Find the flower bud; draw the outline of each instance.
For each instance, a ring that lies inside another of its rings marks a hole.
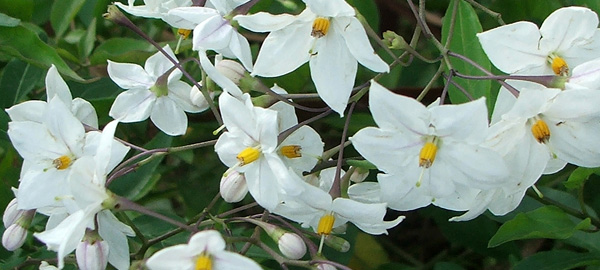
[[[383,42],[391,49],[403,49],[407,47],[408,45],[407,43],[402,36],[399,35],[392,31],[387,31],[383,33]]]
[[[351,246],[349,242],[342,238],[337,236],[333,235],[330,234],[325,237],[325,244],[330,247],[340,252],[347,252],[350,248]]]
[[[248,188],[246,182],[245,176],[234,170],[221,178],[220,187],[220,192],[221,196],[226,202],[233,203],[241,201],[245,197],[248,192]]]
[[[315,268],[315,269],[320,270],[337,270],[337,268],[332,265],[328,264],[320,263],[322,264],[318,264]]]
[[[203,108],[207,108],[209,105],[202,92],[194,85],[191,89],[190,92],[190,100],[193,105]],[[211,98],[215,97],[213,92],[209,92],[209,97]]]
[[[18,223],[14,223],[7,228],[2,237],[2,244],[8,251],[13,251],[21,247],[25,241],[27,234],[27,229],[22,226]]]
[[[304,242],[301,237],[294,233],[285,233],[279,238],[278,245],[279,249],[284,256],[290,259],[296,260],[302,258],[306,253],[306,246]]]
[[[369,170],[364,168],[358,167],[354,167],[355,169],[350,176],[350,180],[356,183],[358,183],[362,182],[366,179],[369,174]]]
[[[42,261],[39,267],[39,270],[58,270],[58,268],[54,266],[49,264],[48,262],[44,261]]]
[[[241,79],[245,77],[246,69],[239,63],[235,61],[226,59],[216,62],[215,67],[218,71],[229,79],[237,85],[239,85]]]
[[[108,257],[109,247],[105,241],[92,239],[96,237],[85,237],[84,241],[80,242],[76,250],[76,256],[77,262],[79,269],[84,270],[102,270],[106,269],[108,261]]]
[[[3,219],[4,227],[7,228],[16,222],[16,221],[19,217],[23,215],[24,210],[20,210],[18,209],[17,200],[15,197],[14,199],[10,201],[5,210],[3,215]]]

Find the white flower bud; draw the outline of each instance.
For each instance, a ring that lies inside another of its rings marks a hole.
[[[355,167],[355,169],[351,175],[350,176],[350,180],[356,183],[358,183],[362,182],[366,179],[369,174],[369,171],[370,170],[359,167]]]
[[[10,201],[5,210],[3,215],[3,219],[4,227],[7,228],[16,222],[19,217],[23,215],[24,210],[20,210],[18,209],[17,200],[15,197],[14,199]]]
[[[248,188],[246,182],[245,176],[236,171],[232,171],[225,176],[221,178],[220,187],[220,193],[222,197],[226,202],[233,203],[241,201],[246,195],[248,191]]]
[[[108,256],[109,248],[108,244],[104,241],[100,240],[95,240],[87,239],[81,242],[80,242],[76,250],[76,256],[77,262],[79,269],[84,270],[102,270],[106,269],[108,261]]]
[[[2,244],[7,250],[12,251],[16,250],[22,246],[27,236],[27,229],[23,227],[18,223],[14,223],[7,228],[2,237]]]
[[[202,92],[194,85],[191,89],[190,92],[190,100],[192,104],[200,108],[207,108],[209,105]],[[209,92],[210,99],[214,97],[214,93],[213,92]]]
[[[240,80],[245,76],[246,70],[241,64],[235,61],[226,59],[216,62],[215,66],[218,71],[229,79],[237,85],[239,85]]]
[[[290,259],[296,260],[302,258],[306,253],[306,246],[304,242],[301,237],[294,233],[285,233],[279,238],[278,245],[279,249],[284,256]]]
[[[351,247],[350,243],[346,240],[340,237],[333,235],[330,234],[325,237],[325,244],[330,247],[340,252],[347,252],[350,248]]]
[[[58,270],[58,268],[54,266],[49,264],[48,262],[44,261],[42,261],[39,267],[39,270]]]
[[[337,270],[337,268],[329,264],[322,264],[324,263],[320,264],[315,268],[318,270]]]

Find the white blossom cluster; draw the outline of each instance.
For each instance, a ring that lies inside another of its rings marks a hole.
[[[389,66],[374,51],[353,7],[342,0],[303,0],[307,8],[298,15],[258,13],[249,15],[236,15],[231,13],[249,0],[209,0],[204,7],[193,6],[191,0],[145,1],[146,5],[136,7],[131,0],[128,5],[116,4],[131,15],[161,19],[174,27],[192,31],[192,49],[198,52],[199,64],[208,77],[224,90],[217,99],[225,130],[215,145],[216,154],[228,168],[221,180],[221,196],[228,202],[240,202],[248,193],[265,209],[299,223],[325,237],[349,222],[368,234],[384,234],[405,219],[383,220],[388,209],[407,211],[433,204],[444,209],[467,212],[451,220],[470,220],[489,210],[496,215],[504,215],[518,206],[528,188],[532,187],[542,174],[554,173],[569,163],[584,167],[600,167],[600,67],[600,40],[597,15],[588,9],[577,7],[562,8],[550,15],[539,29],[532,23],[520,22],[496,28],[477,35],[486,53],[497,69],[512,75],[554,75],[558,78],[551,87],[525,82],[508,81],[518,92],[501,88],[490,123],[484,98],[458,105],[442,105],[438,102],[425,106],[415,99],[392,93],[373,80],[369,90],[369,106],[377,127],[367,127],[352,135],[350,141],[359,153],[378,168],[377,182],[348,183],[346,190],[340,190],[340,182],[355,178],[331,167],[306,175],[325,159],[322,138],[309,125],[299,125],[294,106],[281,101],[267,108],[255,106],[249,94],[243,92],[237,84],[244,71],[258,77],[277,77],[291,72],[307,62],[319,96],[334,112],[344,115],[355,81],[358,63],[378,73],[389,72]],[[75,250],[80,269],[103,269],[109,263],[118,269],[129,269],[129,248],[127,238],[135,233],[113,215],[116,199],[106,187],[107,175],[123,160],[129,148],[113,138],[117,124],[143,121],[149,118],[163,132],[171,136],[184,135],[188,126],[186,112],[195,113],[209,109],[209,103],[196,87],[181,81],[182,73],[173,62],[179,60],[169,46],[146,60],[145,66],[108,61],[108,74],[117,85],[127,90],[118,95],[110,111],[111,121],[102,132],[86,131],[98,127],[95,111],[87,101],[72,97],[67,86],[53,66],[46,76],[47,101],[28,101],[6,110],[11,118],[8,135],[24,161],[15,201],[5,210],[3,245],[12,251],[22,245],[28,227],[36,212],[49,217],[46,230],[33,235],[58,254],[58,269],[64,267],[64,257]],[[163,249],[148,259],[145,265],[151,269],[261,269],[256,263],[240,255],[225,250],[225,241],[217,231],[205,231],[194,234],[188,243]],[[232,25],[233,21],[253,32],[269,32],[253,65],[248,40]],[[301,242],[297,235],[285,235],[279,249],[298,260],[306,250],[287,243]],[[219,53],[214,65],[210,60],[208,51]],[[286,91],[275,85],[270,90],[284,95]],[[241,64],[221,58],[238,59]]]

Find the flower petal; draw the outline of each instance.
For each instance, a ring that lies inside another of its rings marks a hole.
[[[142,121],[148,118],[157,99],[154,94],[146,89],[131,89],[133,90],[128,90],[121,93],[117,96],[110,110],[109,115],[113,118],[125,123],[137,122]]]
[[[381,59],[375,52],[370,43],[364,28],[356,17],[339,17],[332,19],[333,27],[336,27],[343,37],[349,50],[360,64],[376,72],[389,72],[389,65]]]
[[[120,63],[107,60],[108,64],[107,70],[110,77],[118,86],[124,89],[129,89],[139,87],[145,88],[147,89],[154,85],[155,81],[150,76],[142,67],[136,64],[124,63]]]
[[[314,0],[303,0],[306,4],[313,12],[319,16],[327,17],[350,16],[354,16],[355,12],[353,8],[344,0],[330,0],[326,1]]]
[[[72,96],[69,87],[60,75],[56,67],[53,64],[48,71],[45,80],[46,85],[47,101],[50,101],[54,96],[58,96],[67,106],[71,106]]]
[[[539,47],[543,50],[557,52],[561,52],[569,50],[575,45],[581,44],[592,38],[598,27],[598,17],[596,13],[585,7],[577,7],[573,6],[559,9],[550,14],[544,21],[539,30],[543,38],[540,41]]]
[[[226,92],[235,97],[239,97],[242,96],[242,92],[239,87],[228,78],[219,72],[211,62],[204,51],[200,51],[199,54],[200,63],[202,68],[206,73],[209,78],[210,78]]]
[[[158,51],[158,52],[149,57],[145,62],[144,69],[147,73],[152,78],[156,80],[157,79],[171,69],[174,65],[162,52]],[[171,58],[177,61],[177,58],[172,50],[168,44],[162,48]]]
[[[428,127],[430,120],[430,114],[424,105],[412,98],[395,94],[383,87],[375,81],[371,81],[369,97],[369,106],[374,119],[378,126],[387,130],[398,130],[401,132],[410,132],[423,135],[428,133]]]
[[[243,27],[253,32],[271,32],[285,28],[296,20],[296,16],[288,14],[282,14],[274,15],[264,12],[259,12],[254,14],[248,15],[237,15],[232,19],[235,20]]]
[[[171,99],[165,96],[163,97],[157,98],[156,102],[153,107],[150,117],[153,123],[161,130],[167,134],[172,136],[176,136],[185,134],[187,127],[188,123],[187,116],[183,110]]]

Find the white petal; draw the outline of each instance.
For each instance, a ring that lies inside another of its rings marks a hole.
[[[226,92],[233,96],[238,97],[242,96],[242,92],[239,87],[228,78],[219,72],[211,62],[206,55],[205,51],[200,51],[199,54],[200,63],[202,68],[206,73],[208,77],[209,77]]]
[[[214,230],[208,230],[206,231],[202,231],[195,234],[191,237],[188,246],[189,249],[193,251],[198,251],[199,253],[205,250],[210,254],[218,253],[224,250],[226,244],[223,238],[220,233]]]
[[[322,154],[324,145],[319,134],[309,126],[302,126],[291,134],[280,144],[281,146],[292,145],[296,145],[301,147],[301,157],[293,158],[281,157],[288,167],[292,167],[300,172],[309,171],[315,166]]]
[[[227,48],[235,31],[227,20],[219,16],[214,16],[195,26],[193,33],[193,50],[213,50],[218,51]]]
[[[67,146],[70,152],[71,153],[76,156],[81,156],[83,149],[83,145],[85,134],[84,128],[80,121],[77,119],[59,98],[55,97],[49,102],[44,121],[44,123],[47,127],[52,135],[61,143]]]
[[[485,98],[481,98],[474,101],[456,105],[448,105],[438,106],[431,109],[431,125],[434,126],[436,134],[441,137],[451,137],[457,140],[468,141],[472,143],[478,143],[483,141],[487,134],[488,125],[487,114],[488,116]]]
[[[405,96],[399,95],[393,93],[374,81],[371,81],[369,97],[369,106],[374,119],[378,126],[384,129],[393,130],[398,130],[402,132],[410,132],[422,135],[427,134],[429,128],[430,118],[430,114],[424,105],[414,99]]]
[[[360,202],[365,203],[382,203],[380,196],[381,190],[379,183],[375,182],[361,182],[363,183],[352,184],[348,189],[348,195],[350,199]]]
[[[507,176],[508,169],[500,155],[490,149],[479,146],[455,142],[442,145],[439,152],[439,158],[449,163],[453,171],[461,171],[468,179],[463,179],[458,175],[450,177],[451,180],[459,182],[466,186],[484,189],[488,189],[499,185],[498,181],[502,178]]]
[[[355,80],[357,69],[357,62],[349,51],[342,37],[335,28],[330,28],[328,34],[318,40],[317,46],[316,50],[318,54],[312,56],[309,61],[312,79],[319,95],[326,104],[342,116],[346,108]]]
[[[162,52],[158,51],[158,52],[149,57],[145,62],[144,69],[151,78],[156,79],[161,76],[165,74],[168,70],[172,68],[174,65]],[[177,61],[177,58],[172,50],[168,44],[162,48],[171,58]]]
[[[128,226],[120,222],[109,210],[105,210],[100,212],[99,211],[97,218],[99,235],[108,243],[109,247],[108,262],[116,268],[120,270],[124,270],[129,269],[130,263],[129,252],[129,248],[126,236],[134,236],[135,234],[133,230]]]
[[[58,96],[67,106],[71,105],[72,96],[69,87],[60,75],[56,67],[53,64],[48,71],[45,80],[46,85],[47,101],[50,101],[54,96]]]
[[[252,74],[265,77],[277,77],[288,73],[296,69],[309,60],[310,51],[315,39],[311,37],[312,23],[308,23],[298,22],[290,25],[280,30],[275,31],[269,34],[263,42],[261,49],[257,57]]]
[[[153,106],[157,98],[153,93],[145,89],[132,89],[120,93],[115,100],[110,110],[109,115],[115,119],[119,119],[119,121],[127,123],[143,121],[149,117]]]
[[[238,137],[234,134],[230,132],[224,132],[219,138],[215,145],[215,149],[220,159],[226,166],[231,167],[235,165],[239,162],[236,157],[241,151],[248,147],[248,146],[242,144],[243,140]]]
[[[540,28],[540,32],[543,38],[540,41],[540,48],[559,52],[567,50],[587,39],[592,38],[598,26],[598,16],[594,12],[587,8],[581,7],[567,7],[556,10],[546,18]]]
[[[157,11],[144,5],[140,6],[135,6],[129,5],[131,6],[123,5],[122,3],[116,2],[115,4],[126,12],[132,15],[140,17],[151,18],[161,18],[161,14]]]
[[[319,16],[327,17],[348,16],[354,16],[355,14],[354,10],[346,1],[342,0],[330,0],[326,1],[314,0],[303,0],[311,10]]]
[[[98,128],[98,119],[95,108],[93,107],[91,103],[83,99],[79,98],[75,98],[72,102],[71,107],[71,111],[76,118],[80,120],[84,124],[90,126],[94,128]]]
[[[523,21],[498,27],[476,35],[477,36],[486,54],[494,65],[503,72],[511,74],[528,68],[532,66],[542,66],[546,65],[546,59],[549,51],[538,51],[538,42],[541,37],[537,26],[530,22]]]
[[[337,214],[345,218],[354,224],[360,229],[370,234],[376,235],[383,234],[387,234],[387,230],[396,226],[405,218],[402,216],[393,221],[384,221],[383,219],[386,213],[386,203],[372,204],[361,203],[348,199],[342,198],[338,198],[333,201],[333,211]]]
[[[584,167],[596,167],[600,166],[600,141],[597,137],[600,132],[600,125],[597,120],[593,122],[582,122],[569,121],[563,122],[559,125],[552,123],[548,123],[551,132],[549,142],[555,152],[559,158],[573,164]]]
[[[259,142],[260,138],[260,134],[258,128],[258,121],[255,117],[255,112],[252,108],[248,108],[243,102],[232,96],[224,93],[219,98],[220,109],[224,124],[228,129],[228,131],[235,133],[241,132],[246,134],[256,142]]]
[[[372,127],[368,127],[361,130],[354,135],[350,139],[355,149],[366,159],[375,165],[382,171],[390,173],[396,172],[400,173],[409,162],[418,160],[419,152],[423,144],[420,138],[412,138],[401,135],[394,131],[388,131]]]
[[[229,49],[237,59],[239,59],[245,68],[247,70],[251,73],[253,69],[252,64],[252,55],[250,50],[250,46],[246,38],[240,34],[234,31],[231,36],[230,44],[229,45]]]
[[[259,158],[259,159],[250,164],[248,164],[245,173],[249,192],[259,205],[268,210],[273,210],[280,202],[279,194],[280,186],[277,179],[278,176],[274,175],[267,161],[263,158]]]
[[[235,20],[243,27],[253,32],[271,32],[285,28],[296,20],[296,16],[288,14],[282,14],[274,15],[264,12],[260,12],[250,15],[237,15],[232,19]]]
[[[19,189],[21,194],[18,198],[18,207],[21,209],[35,209],[50,206],[56,204],[56,198],[65,195],[69,192],[67,178],[70,170],[58,170],[51,168],[45,171],[41,170],[32,170],[25,173],[20,182]]]
[[[416,179],[410,179],[402,174],[397,175],[391,174],[378,174],[378,179],[381,189],[381,200],[387,203],[389,208],[396,210],[403,211],[412,210],[430,205],[433,198],[425,194],[425,187],[423,186],[416,188],[415,183]]]
[[[160,250],[154,254],[148,259],[146,263],[147,267],[153,270],[161,270],[184,269],[193,269],[195,262],[193,255],[190,255],[187,245],[180,244],[166,248]]]
[[[47,103],[43,101],[37,100],[32,100],[24,102],[15,105],[5,110],[12,121],[32,121],[41,123],[45,112],[46,111]]]
[[[183,110],[171,99],[165,96],[157,98],[156,102],[153,107],[150,117],[153,123],[161,130],[167,134],[173,136],[181,135],[185,134],[187,127],[188,123],[187,116]]]
[[[579,122],[596,121],[600,118],[600,107],[596,105],[600,103],[600,92],[596,89],[591,90],[589,89],[576,89],[578,90],[563,91],[556,95],[553,102],[544,113],[544,116],[558,120],[567,121],[575,121]]]
[[[169,10],[168,15],[168,20],[169,24],[179,28],[188,29],[193,29],[197,25],[202,22],[214,16],[219,16],[218,12],[214,9],[203,7],[180,7]]]
[[[58,143],[49,131],[43,124],[29,121],[20,121],[18,122],[9,122],[8,135],[13,145],[20,155],[26,160],[34,161],[37,163],[45,159],[50,160],[50,161],[60,156],[68,154],[68,148],[63,143]]]
[[[213,254],[214,269],[225,270],[237,270],[241,269],[254,270],[258,270],[262,269],[256,262],[248,258],[236,253],[225,251]]]
[[[151,76],[140,66],[136,64],[125,63],[121,63],[115,62],[108,60],[107,70],[110,77],[118,86],[124,89],[129,89],[138,87],[142,87],[147,89],[154,85],[155,82]]]
[[[337,27],[337,29],[342,35],[349,50],[360,64],[376,72],[389,72],[389,65],[381,59],[375,52],[370,43],[364,28],[356,17],[341,17],[332,19],[333,27]]]

